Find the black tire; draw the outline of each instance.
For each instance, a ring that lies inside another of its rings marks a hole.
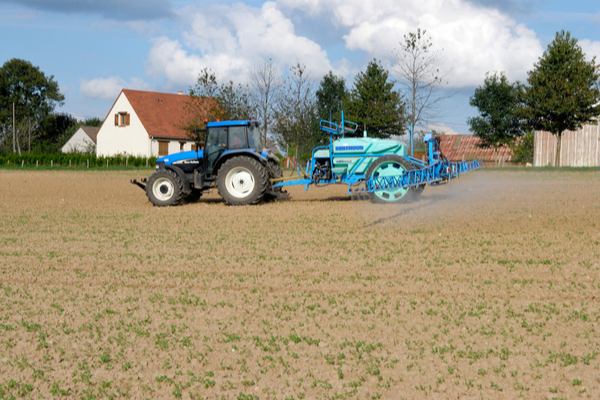
[[[273,179],[278,179],[283,177],[283,171],[280,166],[276,161],[270,159],[269,161],[268,159],[268,165],[270,169],[270,178]]]
[[[185,196],[184,201],[190,203],[197,202],[200,198],[202,195],[202,190],[194,188],[195,189],[192,189],[190,193]]]
[[[151,175],[147,182],[146,189],[146,193],[149,200],[153,205],[158,207],[173,206],[179,204],[183,196],[183,185],[179,176],[174,172],[170,170],[161,170],[163,171],[158,171]]]
[[[237,156],[226,161],[219,170],[217,180],[217,186],[218,192],[222,199],[229,205],[243,205],[256,204],[262,200],[269,186],[269,174],[265,167],[258,161],[252,158],[244,156]]]
[[[376,176],[381,168],[393,168],[393,175],[399,175],[405,171],[410,171],[415,169],[413,165],[407,160],[400,156],[392,155],[377,158],[369,167],[365,176],[368,180],[375,174]],[[395,204],[408,201],[412,198],[413,191],[410,187],[409,189],[396,189],[388,191],[373,192],[369,194],[371,201],[375,203],[386,204]]]
[[[279,164],[275,160],[268,160],[269,174],[270,179],[279,179],[283,177],[283,172]],[[264,198],[266,201],[270,201],[279,199],[283,193],[288,193],[283,191],[281,187],[273,188],[272,187],[273,182],[269,182],[269,187],[266,192]]]

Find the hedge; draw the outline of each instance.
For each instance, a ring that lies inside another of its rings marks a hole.
[[[86,167],[89,159],[89,167],[106,167],[108,161],[108,166],[121,166],[144,167],[147,165],[150,167],[154,166],[157,158],[153,157],[148,158],[144,157],[140,157],[119,155],[110,157],[97,157],[93,155],[79,154],[25,154],[21,155],[15,154],[0,156],[0,165],[5,166],[19,166],[23,165],[28,166],[51,166],[49,165],[58,166]]]

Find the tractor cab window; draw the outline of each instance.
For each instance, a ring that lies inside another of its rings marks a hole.
[[[248,128],[248,132],[249,148],[251,148],[255,150],[260,153],[263,150],[264,146],[263,146],[261,133],[258,126],[249,125]]]
[[[207,169],[206,170],[207,173],[212,173],[214,165],[216,161],[219,157],[227,148],[227,127],[212,127],[208,129],[206,140],[205,152],[207,164],[206,165]]]
[[[248,148],[246,141],[246,127],[244,126],[229,127],[229,149],[231,150],[240,149],[244,149]]]

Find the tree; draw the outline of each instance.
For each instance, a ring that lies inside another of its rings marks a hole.
[[[440,51],[433,51],[431,39],[425,36],[426,30],[417,29],[416,33],[410,33],[404,36],[404,43],[400,43],[401,49],[392,53],[395,69],[401,85],[405,88],[408,110],[408,124],[412,124],[414,131],[419,126],[428,123],[431,118],[439,115],[439,106],[442,101],[452,96],[454,93],[445,93],[440,90],[448,73],[442,69],[443,61]]]
[[[36,142],[34,146],[32,146],[34,152],[39,153],[52,153],[59,152],[62,145],[67,142],[74,132],[78,122],[76,118],[69,114],[59,113],[52,113],[45,118],[40,124],[38,136],[36,138]]]
[[[369,63],[365,72],[361,72],[356,76],[350,98],[348,119],[359,124],[359,128],[366,130],[373,137],[387,138],[393,135],[400,135],[404,133],[405,125],[405,112],[404,105],[400,93],[394,90],[394,81],[390,79],[388,71],[383,68],[378,61],[375,59]]]
[[[185,105],[185,110],[183,121],[180,122],[179,127],[187,131],[193,136],[193,132],[206,129],[206,121],[221,120],[235,120],[239,119],[243,120],[252,119],[254,115],[249,88],[245,87],[240,84],[236,85],[231,81],[225,84],[219,84],[215,73],[205,67],[199,75],[196,84],[189,91],[189,99]]]
[[[277,102],[278,94],[282,81],[278,67],[270,60],[264,61],[255,64],[251,72],[251,86],[255,93],[255,98],[254,100],[258,119],[262,124],[261,128],[263,133],[263,143],[266,143],[268,130],[273,119],[274,107]]]
[[[316,117],[313,132],[313,145],[321,145],[325,144],[328,137],[318,126],[320,120],[324,120],[341,121],[341,112],[349,101],[349,94],[346,88],[345,78],[336,76],[331,71],[323,77],[316,92]]]
[[[511,146],[513,152],[512,161],[516,163],[524,164],[533,162],[534,154],[534,147],[535,135],[534,131],[529,131],[519,139],[515,140]]]
[[[57,105],[62,105],[65,97],[60,92],[59,87],[53,76],[47,76],[36,66],[27,61],[19,59],[11,59],[3,64],[0,70],[0,144],[12,143],[13,151],[17,151],[18,138],[15,124],[22,127],[19,133],[20,136],[25,136],[25,130],[31,134],[31,129],[36,130],[38,124],[51,114]],[[14,105],[14,121],[13,118],[13,103]]]
[[[557,32],[554,39],[535,65],[533,70],[528,72],[528,86],[524,88],[522,114],[531,128],[550,132],[557,137],[557,147],[555,157],[555,165],[560,166],[562,134],[565,130],[575,131],[586,123],[597,124],[595,119],[600,113],[600,91],[598,87],[599,80],[600,66],[595,63],[595,56],[589,63],[585,59],[585,55],[578,43],[577,39],[571,37],[570,32],[563,31]]]
[[[497,149],[502,146],[510,144],[524,132],[518,113],[519,100],[518,91],[518,86],[510,83],[503,72],[499,73],[487,74],[483,85],[477,88],[470,100],[470,105],[478,109],[480,115],[467,120],[471,130],[481,141],[480,147],[494,147],[494,160],[497,162]]]
[[[273,129],[276,133],[278,144],[282,146],[290,145],[294,150],[296,159],[300,152],[307,149],[311,144],[311,124],[315,117],[315,97],[312,83],[304,65],[298,64],[290,69],[290,73],[285,84],[284,89],[279,97],[274,110],[274,120]]]

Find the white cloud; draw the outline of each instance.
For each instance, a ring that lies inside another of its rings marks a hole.
[[[166,76],[166,86],[193,84],[202,68],[209,68],[218,74],[219,79],[246,82],[252,66],[261,59],[271,59],[279,66],[286,69],[298,63],[305,64],[309,73],[318,79],[333,68],[325,51],[315,42],[296,34],[292,21],[284,16],[275,2],[265,2],[260,9],[239,3],[230,6],[196,7],[189,7],[182,10],[182,17],[188,20],[189,26],[182,35],[183,42],[165,37],[155,38],[147,62],[148,74],[156,76]]]
[[[578,42],[582,49],[586,55],[586,59],[590,62],[593,57],[596,57],[596,64],[600,64],[600,42],[594,42],[587,39],[583,39]]]
[[[535,32],[516,22],[512,17],[496,9],[478,6],[464,0],[412,0],[408,1],[386,0],[278,0],[287,7],[304,10],[312,13],[331,14],[331,23],[347,30],[344,38],[347,49],[355,51],[359,50],[384,61],[391,60],[392,49],[397,49],[405,34],[416,31],[417,28],[426,29],[436,49],[442,49],[447,68],[452,70],[448,78],[449,87],[470,87],[480,85],[487,71],[505,71],[510,80],[526,79],[526,71],[530,69],[543,51],[540,41],[536,36]]]
[[[426,128],[426,132],[431,132],[435,131],[437,134],[454,135],[458,135],[459,133],[457,132],[452,128],[442,123],[435,123],[433,124],[429,124]]]
[[[81,79],[80,82],[80,91],[86,98],[94,98],[108,100],[114,100],[123,88],[143,90],[149,88],[149,84],[138,78],[133,78],[128,82],[119,77],[114,76],[107,78],[98,78],[89,80]]]

